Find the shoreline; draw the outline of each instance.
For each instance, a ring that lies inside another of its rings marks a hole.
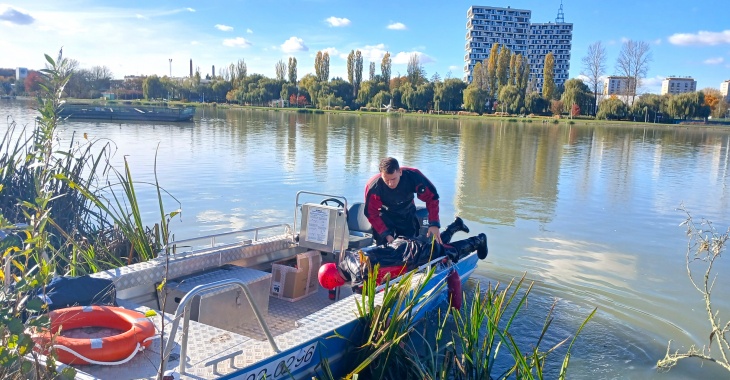
[[[730,128],[730,120],[726,119],[722,122],[713,122],[709,123],[691,120],[680,123],[657,123],[620,120],[598,120],[586,117],[571,118],[561,117],[559,119],[552,116],[540,116],[526,117],[518,115],[504,116],[496,116],[492,114],[474,115],[444,114],[438,114],[411,112],[387,112],[351,110],[326,110],[313,108],[274,107],[242,105],[226,103],[203,103],[174,101],[170,102],[163,102],[143,100],[124,100],[102,101],[95,99],[65,99],[69,103],[78,104],[127,105],[123,102],[137,102],[141,105],[199,107],[229,109],[249,109],[274,112],[292,112],[306,114],[322,114],[326,113],[335,114],[344,114],[361,116],[412,117],[424,117],[431,118],[481,120],[532,123],[536,121],[550,125],[561,125],[592,124],[599,123],[605,125],[643,127],[651,126],[662,127],[718,129]],[[35,98],[28,96],[19,96],[14,100],[32,100]]]

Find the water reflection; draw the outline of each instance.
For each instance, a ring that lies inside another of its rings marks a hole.
[[[442,220],[457,214],[465,218],[473,233],[488,232],[491,256],[479,266],[477,274],[507,281],[524,273],[543,291],[531,305],[549,305],[555,296],[567,301],[567,331],[574,331],[574,321],[598,306],[598,322],[586,331],[586,344],[582,344],[574,359],[583,372],[571,372],[570,378],[658,378],[652,367],[672,338],[682,347],[706,341],[704,304],[686,277],[684,231],[678,227],[685,215],[675,209],[683,203],[695,216],[709,218],[721,229],[730,224],[728,193],[730,132],[725,129],[603,126],[491,121],[484,119],[417,118],[380,115],[357,116],[345,113],[321,115],[200,107],[194,124],[103,123],[71,122],[62,124],[61,145],[74,133],[113,141],[118,149],[114,161],[118,166],[126,155],[136,182],[146,224],[155,223],[158,213],[154,188],[140,184],[154,181],[156,156],[158,181],[182,203],[182,220],[175,219],[171,227],[178,239],[255,226],[291,222],[294,196],[299,189],[346,195],[349,201],[361,201],[365,181],[377,172],[378,159],[392,154],[405,165],[418,167],[434,182],[441,196]],[[32,125],[35,114],[22,102],[0,102],[0,118],[12,113],[20,125]],[[730,260],[717,262],[717,290],[730,287]],[[713,303],[722,310],[730,308],[730,296],[717,291]],[[168,210],[179,207],[170,200]],[[532,321],[522,326],[530,332]],[[544,323],[542,312],[535,323]],[[690,377],[698,372],[679,372]]]

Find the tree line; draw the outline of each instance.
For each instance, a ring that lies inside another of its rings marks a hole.
[[[216,75],[202,77],[198,67],[191,77],[175,78],[164,76],[129,77],[122,81],[112,81],[112,72],[104,65],[81,70],[77,61],[69,60],[69,71],[73,74],[66,88],[66,95],[77,98],[96,98],[107,88],[121,99],[172,99],[203,102],[225,102],[249,105],[357,109],[362,107],[380,109],[386,105],[410,111],[466,111],[480,113],[556,115],[567,113],[572,116],[587,115],[605,119],[637,119],[643,109],[645,120],[651,112],[665,117],[686,118],[714,116],[723,117],[727,111],[727,101],[713,88],[696,93],[661,97],[652,93],[638,96],[653,56],[647,42],[629,40],[623,44],[615,65],[616,75],[627,79],[622,93],[606,97],[602,95],[607,63],[606,50],[600,41],[589,46],[586,56],[582,58],[581,78],[570,79],[558,86],[554,79],[555,58],[552,52],[544,58],[541,84],[531,72],[527,58],[500,44],[493,44],[488,59],[474,65],[471,84],[450,76],[450,72],[443,81],[437,72],[429,78],[416,53],[409,58],[405,75],[393,75],[391,54],[387,53],[381,58],[379,74],[375,62],[369,62],[369,76],[363,78],[364,60],[361,50],[351,50],[347,57],[347,78],[330,77],[330,57],[328,51],[317,51],[314,62],[314,73],[299,78],[297,74],[297,59],[293,57],[275,62],[275,78],[270,78],[260,74],[249,74],[244,58],[221,68]],[[31,72],[25,80],[25,91],[36,91],[39,83],[37,72]],[[0,82],[7,93],[9,86],[5,80]]]

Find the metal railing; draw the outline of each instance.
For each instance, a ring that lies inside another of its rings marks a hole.
[[[278,354],[280,351],[274,340],[269,328],[245,283],[239,279],[227,279],[206,284],[199,285],[195,287],[183,297],[178,306],[176,311],[168,338],[163,344],[162,350],[163,356],[158,373],[164,373],[166,369],[168,359],[173,347],[175,343],[175,338],[181,315],[183,318],[183,322],[180,357],[179,372],[181,375],[185,373],[189,327],[190,311],[191,302],[195,296],[220,288],[236,286],[240,287],[245,295],[253,311],[273,350]]]
[[[260,231],[284,227],[284,233],[292,236],[292,229],[290,225],[285,223],[283,224],[279,224],[234,231],[197,237],[174,241],[169,243],[162,248],[159,254],[164,255],[169,249],[173,255],[177,253],[177,246],[187,247],[192,249],[194,245],[188,243],[209,239],[210,241],[208,246],[199,246],[203,249],[210,248],[214,248],[216,244],[216,238],[227,236],[242,235],[248,233],[254,233],[253,242],[258,241]]]

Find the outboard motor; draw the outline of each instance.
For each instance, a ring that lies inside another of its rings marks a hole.
[[[425,237],[428,231],[429,224],[428,217],[428,209],[424,206],[416,206],[416,214],[420,227],[419,232],[419,236]]]

